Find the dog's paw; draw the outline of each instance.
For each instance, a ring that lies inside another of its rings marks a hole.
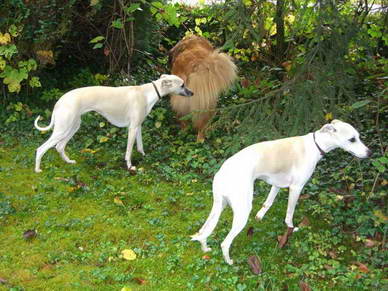
[[[265,214],[265,212],[261,210],[256,214],[255,218],[257,221],[261,221],[263,218]]]
[[[40,168],[39,169],[35,169],[36,174],[37,173],[41,173],[42,171]]]
[[[234,261],[231,259],[225,259],[225,262],[230,265],[233,265]]]
[[[137,171],[137,168],[134,166],[130,166],[128,169],[129,173],[132,175],[136,175]]]
[[[74,160],[68,160],[67,163],[72,164],[76,164],[76,161]]]
[[[293,232],[295,232],[299,231],[299,227],[295,227],[293,230]]]
[[[138,150],[138,152],[144,156],[145,156],[145,152],[142,150]]]
[[[202,249],[203,252],[209,252],[213,250],[209,247],[205,247],[203,248]]]

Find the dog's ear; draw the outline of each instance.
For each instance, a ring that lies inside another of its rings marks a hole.
[[[325,125],[319,130],[323,133],[333,133],[337,131],[335,127],[331,124],[327,124]]]
[[[331,121],[331,124],[333,124],[341,122],[340,120],[336,119],[335,119]]]
[[[164,74],[163,73],[160,77],[160,79],[168,77],[170,75]]]
[[[162,84],[161,82],[162,88],[171,88],[173,86],[173,82],[170,80],[162,80]]]

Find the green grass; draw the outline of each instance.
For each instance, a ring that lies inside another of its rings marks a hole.
[[[82,153],[82,142],[86,137],[78,135],[68,148],[69,157],[77,159],[77,165],[65,164],[54,150],[50,150],[42,160],[43,173],[37,174],[33,172],[35,150],[47,136],[28,133],[21,136],[4,134],[0,142],[0,251],[0,277],[8,282],[0,285],[0,289],[23,290],[121,290],[124,286],[134,290],[173,290],[177,289],[204,290],[280,290],[287,286],[289,290],[299,290],[299,281],[307,282],[314,290],[334,289],[339,290],[370,290],[368,286],[382,287],[382,270],[369,265],[370,271],[366,273],[360,272],[354,263],[360,245],[344,233],[333,234],[330,217],[323,209],[320,214],[314,214],[314,204],[302,199],[297,208],[294,222],[299,223],[305,215],[310,221],[310,226],[303,228],[292,236],[291,243],[283,249],[277,249],[277,237],[286,230],[283,222],[286,208],[286,192],[282,191],[277,200],[262,222],[258,223],[253,219],[270,188],[263,183],[257,183],[257,195],[248,225],[234,241],[230,253],[236,264],[231,266],[224,263],[219,245],[231,227],[231,212],[228,208],[223,214],[215,231],[208,241],[213,251],[204,258],[198,242],[191,242],[189,236],[199,230],[209,213],[212,203],[210,179],[162,179],[157,173],[164,168],[135,153],[135,164],[143,168],[137,175],[131,175],[125,170],[122,145],[117,147],[113,141],[101,146],[97,154]],[[263,274],[253,275],[247,263],[247,257],[256,255],[261,259]],[[134,261],[127,261],[120,256],[123,249],[133,249],[138,256]],[[29,229],[37,229],[37,237],[27,242],[23,237],[23,232]],[[255,228],[251,239],[245,232],[250,226]],[[313,180],[311,191],[316,187]]]

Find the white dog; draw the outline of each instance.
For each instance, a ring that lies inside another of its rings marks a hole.
[[[203,252],[211,251],[207,246],[207,238],[213,231],[225,206],[230,205],[233,211],[233,219],[232,228],[221,245],[224,258],[228,264],[234,264],[229,255],[229,248],[234,238],[239,234],[246,224],[252,208],[254,185],[255,179],[262,179],[273,186],[261,210],[257,213],[256,218],[261,220],[272,204],[280,188],[289,187],[289,199],[285,222],[289,228],[293,228],[293,216],[296,204],[302,189],[311,176],[318,162],[324,154],[336,148],[341,148],[360,158],[365,158],[371,156],[371,151],[361,142],[358,132],[350,124],[334,119],[330,124],[326,124],[318,131],[305,135],[258,143],[245,148],[225,161],[215,176],[213,182],[213,204],[211,212],[207,220],[198,233],[192,236],[192,240],[200,241]]]
[[[40,116],[36,119],[34,124],[37,129],[41,131],[46,131],[54,127],[51,137],[36,150],[36,157],[35,172],[41,172],[40,165],[41,159],[47,150],[55,146],[58,151],[65,162],[70,163],[75,163],[75,161],[70,159],[65,152],[65,146],[79,128],[81,123],[81,115],[87,112],[92,111],[98,112],[114,125],[120,127],[128,127],[128,139],[125,157],[128,169],[135,170],[131,163],[131,154],[135,139],[136,137],[137,150],[144,155],[141,131],[141,125],[145,118],[149,113],[156,102],[163,96],[170,94],[175,94],[185,96],[192,96],[193,94],[190,90],[185,87],[182,79],[174,75],[162,75],[161,78],[153,82],[138,86],[111,87],[99,86],[87,87],[75,89],[67,93],[60,98],[55,105],[49,126],[42,128],[37,125]]]

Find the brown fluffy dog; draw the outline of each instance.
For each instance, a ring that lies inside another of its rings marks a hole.
[[[171,105],[173,109],[177,114],[179,118],[193,112],[193,125],[198,132],[197,141],[203,141],[205,137],[205,132],[208,121],[212,118],[215,109],[217,105],[218,97],[222,91],[226,90],[237,77],[236,73],[237,69],[230,56],[224,53],[221,53],[211,45],[209,41],[202,37],[196,36],[189,36],[181,40],[170,50],[169,55],[171,67],[171,73],[178,76],[184,80],[186,86],[194,92],[194,96],[189,98],[175,95],[171,96]]]

